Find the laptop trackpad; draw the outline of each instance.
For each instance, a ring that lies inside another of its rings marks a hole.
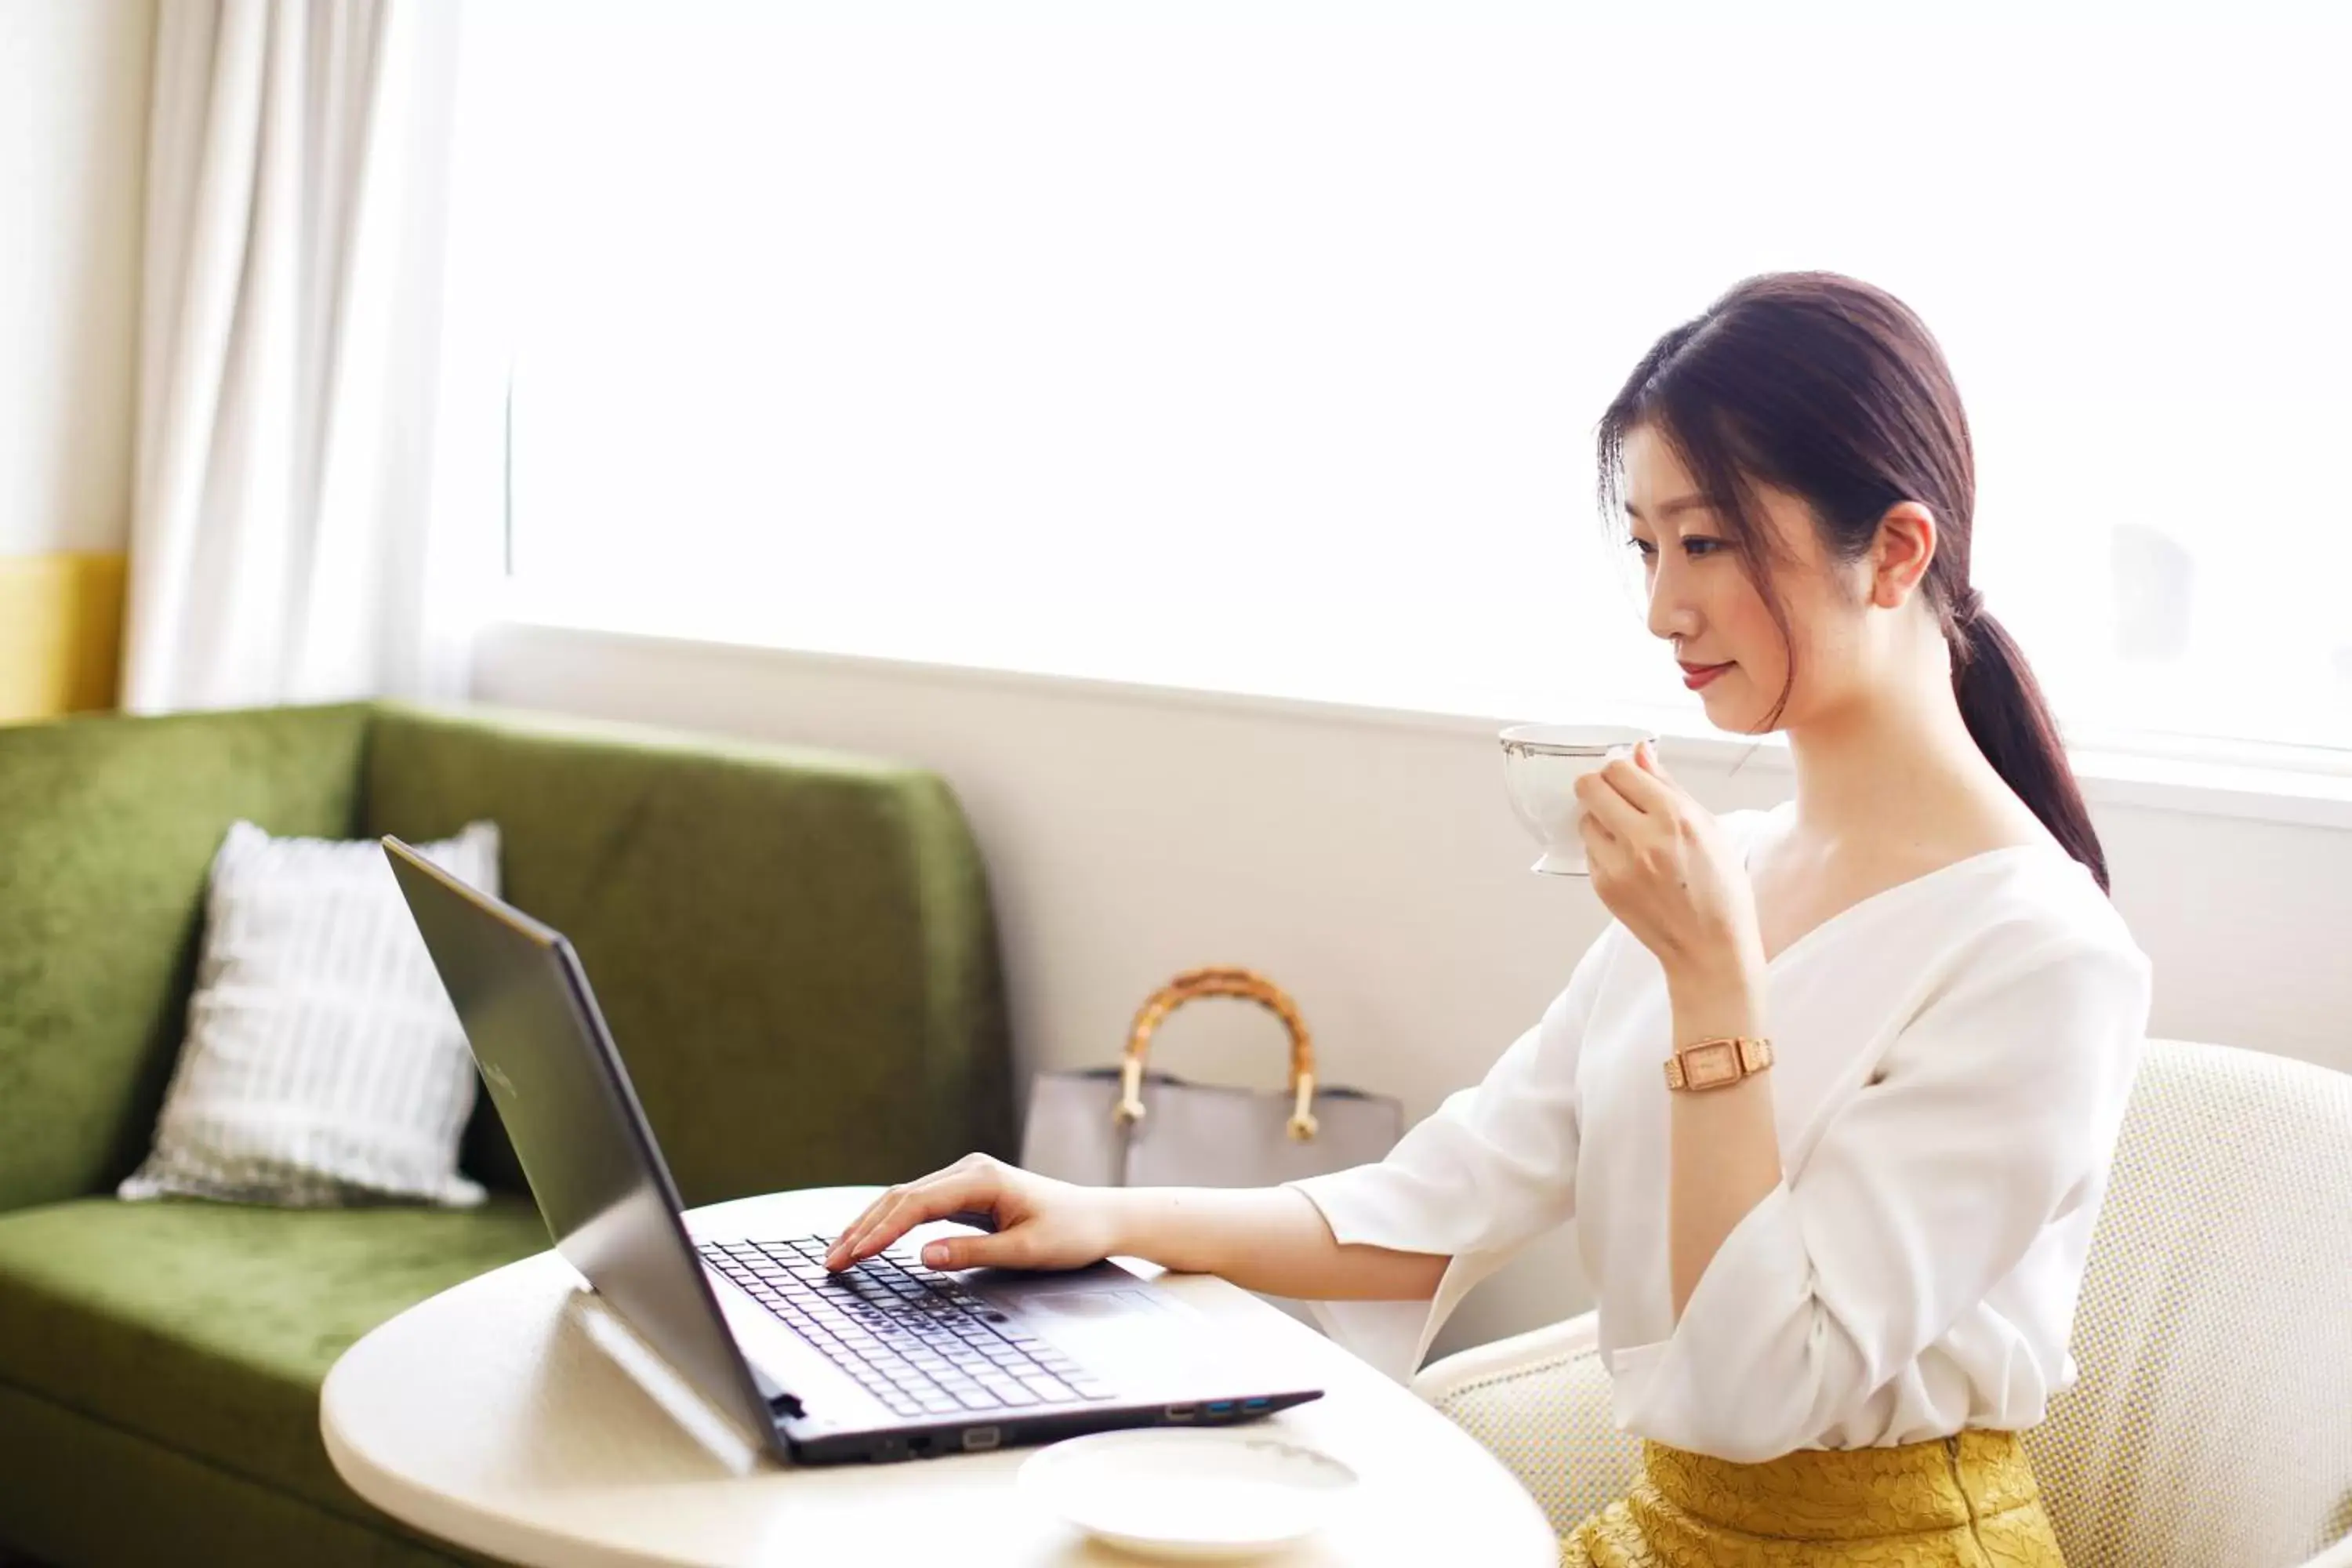
[[[1161,1375],[1185,1376],[1205,1373],[1215,1363],[1220,1343],[1203,1331],[1205,1321],[1196,1313],[1155,1290],[1109,1289],[1038,1292],[1024,1297],[1017,1310],[1019,1322],[1099,1373],[1128,1375],[1139,1367]]]
[[[1139,1312],[1175,1314],[1163,1297],[1149,1290],[1101,1288],[1061,1292],[1039,1292],[1024,1296],[1018,1306],[1023,1316],[1043,1321],[1130,1319]]]

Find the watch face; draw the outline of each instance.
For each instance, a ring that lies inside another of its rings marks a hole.
[[[1727,1042],[1719,1042],[1687,1049],[1683,1055],[1687,1077],[1693,1088],[1708,1088],[1737,1081],[1742,1075],[1736,1047]]]

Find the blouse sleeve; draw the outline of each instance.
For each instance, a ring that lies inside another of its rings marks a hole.
[[[1835,1113],[1797,1174],[1776,1184],[1721,1243],[1667,1339],[1616,1351],[1610,1362],[1617,1426],[1676,1447],[1751,1463],[1811,1446],[1900,1373],[2019,1266],[2044,1227],[2100,1199],[2138,1059],[2149,1007],[2149,962],[2136,948],[2059,943],[1960,980],[1926,1004],[1890,1046],[1878,1074]]]
[[[1575,1063],[1619,927],[1613,921],[1581,957],[1564,990],[1503,1054],[1478,1085],[1457,1091],[1411,1130],[1381,1162],[1291,1182],[1315,1204],[1339,1242],[1457,1258],[1484,1254],[1487,1272],[1515,1248],[1572,1216],[1580,1130]],[[1471,1281],[1454,1279],[1433,1312],[1430,1302],[1310,1302],[1318,1322],[1339,1342],[1402,1381],[1410,1377],[1426,1342]]]

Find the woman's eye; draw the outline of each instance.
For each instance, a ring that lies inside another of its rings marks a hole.
[[[1686,554],[1711,553],[1721,548],[1722,542],[1706,537],[1692,537],[1681,541]],[[1635,538],[1629,538],[1628,544],[1647,561],[1654,553],[1654,546],[1648,542]]]

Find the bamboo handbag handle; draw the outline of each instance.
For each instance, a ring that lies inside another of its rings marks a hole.
[[[1145,1001],[1133,1022],[1122,1061],[1121,1097],[1114,1108],[1114,1120],[1122,1127],[1133,1125],[1146,1115],[1140,1090],[1150,1041],[1163,1020],[1180,1005],[1202,996],[1223,996],[1254,1001],[1275,1012],[1288,1031],[1290,1050],[1289,1084],[1294,1107],[1286,1127],[1291,1138],[1303,1142],[1315,1138],[1318,1127],[1310,1107],[1317,1081],[1311,1037],[1293,1000],[1277,985],[1255,971],[1234,967],[1205,967],[1181,973]]]

